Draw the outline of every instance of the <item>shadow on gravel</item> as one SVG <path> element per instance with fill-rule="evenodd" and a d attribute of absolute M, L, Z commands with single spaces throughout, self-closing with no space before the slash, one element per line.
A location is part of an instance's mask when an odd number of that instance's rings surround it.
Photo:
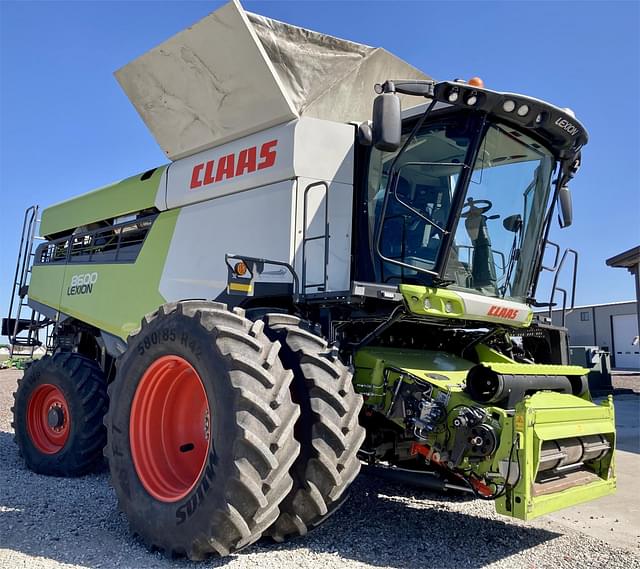
<path fill-rule="evenodd" d="M 444 496 L 400 486 L 368 476 L 360 476 L 353 486 L 351 498 L 331 519 L 307 536 L 284 544 L 276 544 L 266 539 L 236 555 L 222 559 L 213 558 L 201 563 L 167 559 L 156 553 L 151 553 L 130 536 L 125 518 L 117 512 L 116 500 L 105 473 L 70 479 L 40 476 L 29 471 L 24 467 L 10 433 L 0 432 L 0 549 L 86 567 L 128 567 L 137 569 L 167 567 L 194 568 L 223 567 L 232 561 L 234 566 L 248 565 L 255 567 L 317 567 L 325 562 L 334 567 L 348 564 L 351 560 L 375 566 L 408 569 L 430 567 L 481 567 L 555 538 L 561 534 L 487 517 L 493 505 L 454 496 Z"/>
<path fill-rule="evenodd" d="M 402 569 L 481 567 L 558 537 L 558 533 L 511 523 L 486 517 L 486 513 L 494 508 L 493 503 L 480 503 L 466 496 L 444 495 L 393 484 L 367 475 L 361 475 L 353 485 L 350 499 L 331 519 L 307 536 L 276 547 L 291 550 L 306 548 L 312 551 L 334 553 L 345 559 L 355 560 L 376 567 L 390 567 Z M 463 511 L 452 511 L 452 505 Z"/>

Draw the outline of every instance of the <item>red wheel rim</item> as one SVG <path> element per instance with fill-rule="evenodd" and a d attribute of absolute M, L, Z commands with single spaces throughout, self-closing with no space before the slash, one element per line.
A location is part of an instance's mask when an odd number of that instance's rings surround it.
<path fill-rule="evenodd" d="M 32 442 L 39 451 L 45 454 L 54 454 L 60 451 L 68 440 L 71 423 L 71 417 L 65 396 L 57 386 L 50 384 L 42 384 L 37 387 L 30 396 L 27 407 L 27 431 Z"/>
<path fill-rule="evenodd" d="M 174 502 L 183 498 L 195 487 L 205 466 L 209 445 L 210 420 L 208 400 L 202 380 L 191 364 L 179 356 L 169 355 L 157 359 L 144 373 L 134 395 L 131 411 L 129 432 L 132 456 L 137 475 L 147 492 L 161 502 Z"/>

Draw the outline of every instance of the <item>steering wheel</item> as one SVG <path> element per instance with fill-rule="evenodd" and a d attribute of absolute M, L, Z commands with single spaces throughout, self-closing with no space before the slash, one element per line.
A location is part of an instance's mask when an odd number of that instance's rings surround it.
<path fill-rule="evenodd" d="M 466 218 L 479 216 L 487 212 L 491 209 L 493 205 L 491 201 L 487 200 L 474 200 L 472 197 L 468 197 L 466 202 L 463 207 L 461 214 L 461 218 Z"/>

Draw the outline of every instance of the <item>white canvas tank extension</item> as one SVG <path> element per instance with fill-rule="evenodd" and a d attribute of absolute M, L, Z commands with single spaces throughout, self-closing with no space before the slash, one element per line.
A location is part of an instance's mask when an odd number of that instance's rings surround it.
<path fill-rule="evenodd" d="M 390 79 L 429 79 L 426 75 L 385 50 L 344 40 L 245 12 L 238 1 L 232 1 L 123 67 L 114 74 L 167 157 L 175 160 L 244 136 L 305 116 L 340 122 L 361 122 L 370 118 L 374 84 Z"/>

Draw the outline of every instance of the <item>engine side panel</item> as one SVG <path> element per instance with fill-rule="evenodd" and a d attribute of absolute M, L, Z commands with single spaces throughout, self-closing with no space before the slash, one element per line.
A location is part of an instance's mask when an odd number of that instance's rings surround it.
<path fill-rule="evenodd" d="M 148 178 L 146 174 L 139 174 L 49 207 L 43 210 L 40 227 L 40 235 L 48 236 L 74 230 L 78 227 L 85 226 L 91 223 L 144 210 L 150 208 L 166 209 L 164 205 L 167 166 L 163 166 L 156 169 Z"/>
<path fill-rule="evenodd" d="M 168 302 L 191 298 L 217 299 L 227 288 L 227 266 L 225 262 L 225 253 L 266 258 L 290 263 L 293 256 L 295 189 L 295 181 L 288 180 L 245 192 L 231 194 L 202 203 L 189 205 L 180 210 L 159 286 L 159 292 Z M 290 273 L 279 267 L 266 267 L 266 272 L 255 281 L 289 284 L 291 280 Z"/>
<path fill-rule="evenodd" d="M 134 263 L 108 263 L 102 264 L 98 262 L 61 264 L 52 263 L 34 265 L 29 290 L 29 298 L 124 339 L 140 324 L 140 318 L 156 309 L 166 301 L 159 291 L 160 280 L 178 216 L 179 209 L 159 214 L 148 233 L 143 246 Z"/>

